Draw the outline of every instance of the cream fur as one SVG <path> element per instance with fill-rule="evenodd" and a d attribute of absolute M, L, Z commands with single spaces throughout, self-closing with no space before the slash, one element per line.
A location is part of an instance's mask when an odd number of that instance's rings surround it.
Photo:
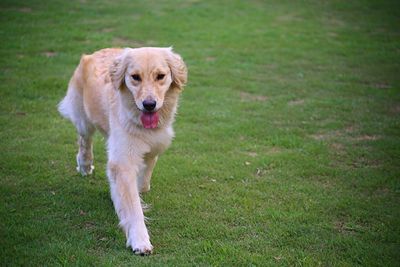
<path fill-rule="evenodd" d="M 111 197 L 122 228 L 127 236 L 127 244 L 137 254 L 150 254 L 153 250 L 145 223 L 139 192 L 145 192 L 150 190 L 150 181 L 153 169 L 160 154 L 169 146 L 174 135 L 172 126 L 177 107 L 179 95 L 187 81 L 187 69 L 181 57 L 173 52 L 171 48 L 127 48 L 123 49 L 111 48 L 98 51 L 91 55 L 84 55 L 70 80 L 66 97 L 59 103 L 59 112 L 74 123 L 79 135 L 79 151 L 77 155 L 78 171 L 83 175 L 92 174 L 93 167 L 92 137 L 96 128 L 107 137 L 108 156 L 107 173 L 110 185 Z M 143 108 L 142 101 L 150 98 L 157 101 L 156 109 L 159 115 L 158 127 L 154 129 L 145 129 L 142 124 L 140 118 Z M 132 78 L 133 73 L 140 75 L 142 81 L 138 82 Z M 156 78 L 159 73 L 166 74 L 162 80 Z"/>

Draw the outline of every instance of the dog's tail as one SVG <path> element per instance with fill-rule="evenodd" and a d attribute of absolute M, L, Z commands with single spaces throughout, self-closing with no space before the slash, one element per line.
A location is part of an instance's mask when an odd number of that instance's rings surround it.
<path fill-rule="evenodd" d="M 67 93 L 63 99 L 58 105 L 58 110 L 60 114 L 64 117 L 68 119 L 75 125 L 79 133 L 80 131 L 84 132 L 87 127 L 87 119 L 86 114 L 84 109 L 83 94 L 83 86 L 84 88 L 83 79 L 83 66 L 85 65 L 85 61 L 89 60 L 89 56 L 83 55 L 78 66 L 75 71 L 69 83 Z"/>
<path fill-rule="evenodd" d="M 84 102 L 80 99 L 82 99 L 82 97 L 73 86 L 69 85 L 68 90 L 66 95 L 63 99 L 58 105 L 58 110 L 61 115 L 66 118 L 74 122 L 74 117 L 75 112 L 74 107 L 75 107 L 81 103 L 79 102 Z"/>

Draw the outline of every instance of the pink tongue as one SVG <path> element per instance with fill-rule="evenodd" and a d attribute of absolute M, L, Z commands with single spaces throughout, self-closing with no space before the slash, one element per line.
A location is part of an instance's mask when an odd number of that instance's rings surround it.
<path fill-rule="evenodd" d="M 158 125 L 159 117 L 157 112 L 142 112 L 141 116 L 141 120 L 144 127 L 144 128 L 149 129 L 153 129 L 157 127 Z"/>

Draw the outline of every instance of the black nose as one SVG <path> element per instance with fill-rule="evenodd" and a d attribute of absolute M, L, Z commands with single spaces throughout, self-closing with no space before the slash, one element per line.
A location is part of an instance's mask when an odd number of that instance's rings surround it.
<path fill-rule="evenodd" d="M 148 111 L 153 111 L 155 109 L 156 105 L 156 101 L 152 100 L 144 100 L 142 103 L 145 110 Z"/>

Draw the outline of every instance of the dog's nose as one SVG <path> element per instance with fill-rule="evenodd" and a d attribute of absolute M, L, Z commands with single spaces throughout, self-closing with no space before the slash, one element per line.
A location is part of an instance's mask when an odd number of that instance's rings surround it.
<path fill-rule="evenodd" d="M 155 109 L 156 105 L 156 101 L 154 100 L 144 100 L 142 103 L 145 110 L 148 111 L 153 111 Z"/>

